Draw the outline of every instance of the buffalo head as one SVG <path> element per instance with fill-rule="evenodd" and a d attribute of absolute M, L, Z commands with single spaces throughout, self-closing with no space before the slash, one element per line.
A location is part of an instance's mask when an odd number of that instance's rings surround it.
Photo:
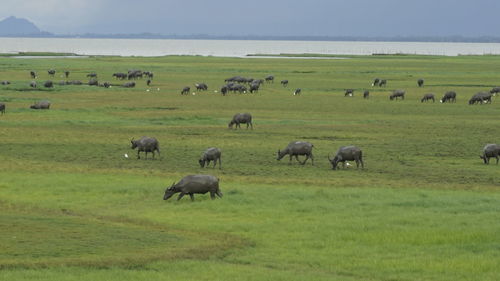
<path fill-rule="evenodd" d="M 166 200 L 173 196 L 176 192 L 178 192 L 175 186 L 175 182 L 174 182 L 171 187 L 167 188 L 165 191 L 164 197 L 163 200 Z"/>

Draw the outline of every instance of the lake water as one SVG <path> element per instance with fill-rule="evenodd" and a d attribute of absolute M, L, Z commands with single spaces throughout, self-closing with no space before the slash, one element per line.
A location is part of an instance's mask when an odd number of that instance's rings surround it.
<path fill-rule="evenodd" d="M 369 55 L 374 53 L 393 54 L 397 53 L 431 55 L 445 55 L 449 56 L 466 55 L 500 54 L 500 43 L 443 43 L 421 42 L 353 42 L 331 41 L 269 41 L 247 40 L 186 40 L 164 39 L 96 39 L 60 38 L 0 38 L 0 53 L 35 52 L 55 52 L 74 53 L 82 55 L 148 56 L 181 55 L 219 56 L 226 57 L 243 57 L 249 54 L 312 53 L 316 54 Z"/>

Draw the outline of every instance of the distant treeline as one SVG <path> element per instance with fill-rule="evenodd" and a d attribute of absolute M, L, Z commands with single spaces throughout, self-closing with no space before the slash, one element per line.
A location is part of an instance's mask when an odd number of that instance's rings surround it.
<path fill-rule="evenodd" d="M 384 37 L 344 36 L 276 36 L 268 35 L 264 36 L 260 35 L 211 35 L 203 34 L 181 35 L 171 34 L 173 35 L 166 35 L 151 33 L 121 34 L 101 34 L 93 33 L 77 34 L 59 35 L 46 32 L 30 35 L 4 35 L 1 37 L 13 37 L 42 38 L 94 38 L 137 39 L 194 39 L 217 40 L 259 40 L 304 41 L 343 41 L 394 42 L 453 42 L 476 43 L 500 43 L 500 37 L 490 36 L 469 37 L 461 36 L 446 36 L 442 37 L 426 36 L 400 36 Z"/>

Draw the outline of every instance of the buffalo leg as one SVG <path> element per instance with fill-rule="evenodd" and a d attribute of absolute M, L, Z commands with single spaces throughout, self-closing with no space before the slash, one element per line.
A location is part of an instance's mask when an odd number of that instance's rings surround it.
<path fill-rule="evenodd" d="M 213 201 L 215 198 L 215 192 L 211 191 L 213 192 L 210 192 L 210 196 Z"/>
<path fill-rule="evenodd" d="M 217 159 L 215 159 L 214 162 L 213 168 L 215 168 L 217 163 Z"/>
<path fill-rule="evenodd" d="M 302 164 L 298 157 L 298 155 L 295 155 L 295 157 L 298 163 L 299 162 L 301 164 Z"/>
<path fill-rule="evenodd" d="M 217 189 L 216 191 L 216 195 L 220 197 L 221 199 L 223 195 L 220 190 Z"/>
<path fill-rule="evenodd" d="M 155 158 L 155 154 L 154 151 L 152 151 L 153 159 Z"/>
<path fill-rule="evenodd" d="M 312 163 L 313 167 L 314 165 L 314 157 L 312 153 L 311 152 L 310 156 Z"/>
<path fill-rule="evenodd" d="M 221 161 L 221 157 L 219 157 L 219 169 L 223 168 L 222 167 Z"/>
<path fill-rule="evenodd" d="M 497 154 L 496 159 L 496 163 L 498 166 L 499 161 L 499 157 Z"/>
<path fill-rule="evenodd" d="M 140 152 L 138 149 L 137 154 L 137 159 L 140 159 Z"/>
<path fill-rule="evenodd" d="M 308 155 L 307 154 L 305 159 L 301 164 L 301 165 L 305 165 L 307 160 L 311 157 Z"/>
<path fill-rule="evenodd" d="M 191 199 L 191 201 L 194 201 L 194 197 L 193 193 L 189 193 L 189 195 Z"/>
<path fill-rule="evenodd" d="M 177 199 L 178 201 L 186 194 L 183 192 L 181 192 L 178 197 Z"/>
<path fill-rule="evenodd" d="M 148 151 L 145 151 L 145 158 L 147 161 L 147 157 Z"/>
<path fill-rule="evenodd" d="M 292 156 L 290 153 L 289 157 L 290 155 L 289 161 L 289 165 L 293 164 L 292 163 Z"/>

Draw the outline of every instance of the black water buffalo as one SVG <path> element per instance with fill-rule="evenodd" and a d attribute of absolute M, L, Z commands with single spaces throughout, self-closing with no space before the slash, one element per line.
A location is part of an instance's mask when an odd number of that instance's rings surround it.
<path fill-rule="evenodd" d="M 424 85 L 424 80 L 422 79 L 418 79 L 417 82 L 418 87 L 423 87 Z"/>
<path fill-rule="evenodd" d="M 122 80 L 127 78 L 127 74 L 125 73 L 114 73 L 112 76 L 118 79 Z"/>
<path fill-rule="evenodd" d="M 440 101 L 441 103 L 452 102 L 456 102 L 456 92 L 452 91 L 449 91 L 445 93 L 443 97 Z"/>
<path fill-rule="evenodd" d="M 302 165 L 304 165 L 309 158 L 311 159 L 312 163 L 313 166 L 314 164 L 314 158 L 312 152 L 313 144 L 309 143 L 310 142 L 297 141 L 293 141 L 288 144 L 288 146 L 283 150 L 278 150 L 277 156 L 277 160 L 281 160 L 284 156 L 289 155 L 289 164 L 291 164 L 292 159 L 293 155 L 297 161 Z M 302 162 L 298 159 L 299 154 L 300 155 L 305 155 L 306 159 Z"/>
<path fill-rule="evenodd" d="M 30 75 L 31 79 L 36 79 L 37 76 L 35 71 L 30 71 Z"/>
<path fill-rule="evenodd" d="M 5 103 L 0 103 L 0 111 L 2 115 L 6 113 L 5 112 L 6 107 Z"/>
<path fill-rule="evenodd" d="M 188 194 L 193 202 L 194 200 L 194 194 L 205 194 L 210 191 L 211 200 L 215 199 L 215 195 L 221 198 L 223 195 L 219 187 L 219 179 L 211 175 L 188 175 L 180 180 L 177 184 L 174 182 L 171 187 L 167 188 L 165 191 L 164 198 L 162 199 L 166 200 L 173 196 L 176 193 L 180 193 L 177 200 L 180 200 L 184 195 Z"/>
<path fill-rule="evenodd" d="M 33 105 L 30 106 L 31 109 L 50 109 L 50 105 L 51 105 L 50 101 L 48 101 L 44 100 L 46 101 L 41 101 L 37 102 Z"/>
<path fill-rule="evenodd" d="M 208 86 L 204 83 L 196 83 L 195 86 L 197 90 L 203 91 L 206 90 L 204 91 L 208 90 Z"/>
<path fill-rule="evenodd" d="M 267 82 L 271 82 L 274 83 L 274 76 L 273 75 L 269 75 L 265 77 L 265 81 Z"/>
<path fill-rule="evenodd" d="M 36 81 L 31 81 L 30 83 L 30 87 L 35 88 L 37 87 L 37 85 Z"/>
<path fill-rule="evenodd" d="M 147 153 L 150 152 L 153 154 L 153 160 L 155 156 L 155 151 L 157 151 L 159 156 L 161 157 L 160 153 L 159 144 L 159 143 L 156 138 L 149 137 L 143 136 L 141 139 L 137 140 L 132 139 L 131 142 L 131 148 L 133 149 L 137 148 L 137 159 L 140 159 L 140 152 L 145 152 L 145 159 L 147 159 Z"/>
<path fill-rule="evenodd" d="M 479 92 L 474 95 L 473 95 L 469 101 L 469 105 L 477 104 L 477 103 L 481 104 L 486 103 L 491 103 L 492 101 L 492 94 L 488 92 Z"/>
<path fill-rule="evenodd" d="M 64 71 L 65 78 L 69 78 L 70 72 L 68 71 Z"/>
<path fill-rule="evenodd" d="M 47 71 L 49 75 L 49 76 L 54 77 L 54 76 L 56 72 L 54 69 L 51 69 Z"/>
<path fill-rule="evenodd" d="M 48 88 L 52 88 L 53 86 L 53 82 L 49 80 L 45 82 L 44 83 L 44 87 Z"/>
<path fill-rule="evenodd" d="M 288 85 L 289 81 L 287 80 L 282 80 L 280 83 L 285 87 Z"/>
<path fill-rule="evenodd" d="M 90 73 L 86 75 L 86 77 L 93 78 L 97 78 L 97 74 L 95 73 Z"/>
<path fill-rule="evenodd" d="M 228 91 L 228 87 L 225 85 L 221 87 L 220 91 L 223 96 L 224 96 L 226 95 Z"/>
<path fill-rule="evenodd" d="M 370 92 L 367 90 L 365 90 L 363 94 L 363 98 L 366 99 L 370 98 L 369 97 Z"/>
<path fill-rule="evenodd" d="M 89 86 L 98 86 L 99 84 L 97 79 L 95 78 L 91 78 L 88 83 Z"/>
<path fill-rule="evenodd" d="M 237 125 L 235 127 L 235 129 L 240 128 L 242 123 L 247 125 L 247 129 L 248 129 L 250 125 L 251 129 L 253 129 L 252 119 L 252 115 L 249 113 L 239 113 L 235 114 L 230 122 L 229 121 L 228 128 L 232 129 L 233 125 Z"/>
<path fill-rule="evenodd" d="M 258 92 L 260 85 L 261 84 L 251 83 L 249 87 L 250 94 L 251 93 Z"/>
<path fill-rule="evenodd" d="M 380 78 L 375 78 L 372 84 L 372 86 L 378 86 L 380 82 Z"/>
<path fill-rule="evenodd" d="M 199 160 L 199 163 L 202 168 L 209 165 L 212 160 L 214 164 L 213 168 L 214 166 L 214 169 L 217 163 L 217 159 L 219 162 L 219 169 L 221 169 L 221 153 L 220 149 L 213 147 L 212 148 L 208 148 L 201 156 Z"/>
<path fill-rule="evenodd" d="M 355 161 L 358 169 L 360 163 L 363 169 L 364 168 L 364 164 L 362 158 L 362 150 L 355 146 L 343 146 L 338 149 L 334 158 L 327 157 L 332 165 L 332 169 L 335 170 L 337 169 L 338 163 L 342 162 L 343 169 L 344 167 L 345 169 L 345 161 Z"/>
<path fill-rule="evenodd" d="M 496 157 L 496 164 L 500 163 L 499 162 L 500 154 L 500 145 L 496 144 L 487 144 L 483 149 L 483 155 L 480 155 L 480 158 L 483 159 L 483 160 L 485 164 L 489 164 L 489 159 L 494 157 L 495 159 Z"/>
<path fill-rule="evenodd" d="M 139 78 L 142 78 L 143 76 L 143 72 L 140 70 L 129 70 L 127 76 L 128 80 Z"/>
<path fill-rule="evenodd" d="M 294 96 L 297 95 L 301 95 L 301 88 L 297 88 L 294 92 L 293 94 Z"/>
<path fill-rule="evenodd" d="M 128 88 L 133 88 L 137 85 L 136 84 L 135 82 L 127 82 L 123 84 L 123 87 Z"/>
<path fill-rule="evenodd" d="M 425 101 L 426 102 L 430 100 L 433 100 L 431 101 L 435 102 L 435 95 L 432 93 L 429 93 L 425 94 L 421 100 L 422 104 Z"/>
<path fill-rule="evenodd" d="M 4 85 L 8 85 L 11 84 L 10 81 L 9 81 L 3 80 L 5 81 L 1 81 L 0 84 Z"/>
<path fill-rule="evenodd" d="M 105 82 L 99 85 L 99 86 L 107 88 L 110 88 L 111 87 L 111 83 L 107 82 Z"/>
<path fill-rule="evenodd" d="M 405 95 L 405 91 L 403 90 L 394 90 L 392 94 L 389 96 L 390 100 L 392 100 L 400 98 L 404 100 Z"/>
<path fill-rule="evenodd" d="M 181 92 L 181 95 L 185 95 L 184 94 L 188 95 L 190 91 L 190 87 L 184 87 Z"/>
<path fill-rule="evenodd" d="M 383 79 L 381 81 L 380 79 L 379 86 L 380 87 L 388 85 L 387 84 L 387 80 Z"/>
<path fill-rule="evenodd" d="M 344 96 L 347 97 L 352 97 L 354 94 L 354 89 L 346 89 L 345 92 Z"/>
<path fill-rule="evenodd" d="M 495 95 L 499 93 L 500 93 L 500 87 L 494 87 L 494 89 L 493 87 L 491 91 L 490 89 L 490 93 L 494 95 Z"/>
<path fill-rule="evenodd" d="M 148 79 L 146 83 L 148 87 L 149 85 L 150 87 L 150 85 L 152 81 L 149 79 Z"/>

